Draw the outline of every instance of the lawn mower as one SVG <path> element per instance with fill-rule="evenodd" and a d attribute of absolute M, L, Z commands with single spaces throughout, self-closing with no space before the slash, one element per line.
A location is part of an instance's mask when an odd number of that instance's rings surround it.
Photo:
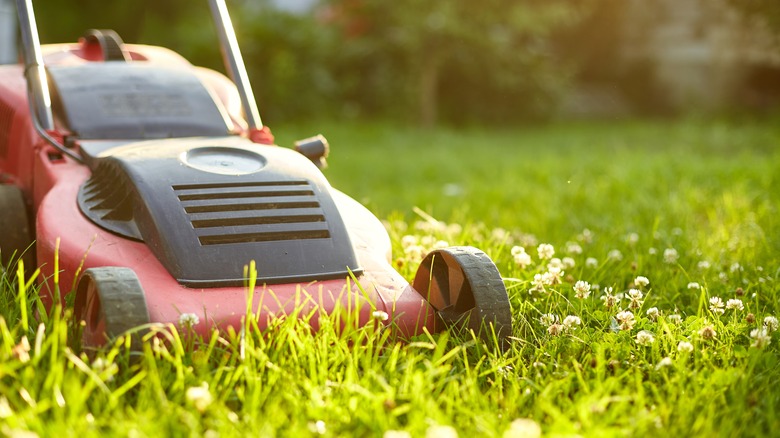
<path fill-rule="evenodd" d="M 240 328 L 246 314 L 256 315 L 260 328 L 267 328 L 268 320 L 304 308 L 326 312 L 360 303 L 356 313 L 362 325 L 379 319 L 405 337 L 451 328 L 472 329 L 484 338 L 505 342 L 512 332 L 512 319 L 506 290 L 496 266 L 486 254 L 473 247 L 451 247 L 433 251 L 424 258 L 411 284 L 392 268 L 390 239 L 381 222 L 359 203 L 329 185 L 320 168 L 330 148 L 321 135 L 297 143 L 294 149 L 275 146 L 269 129 L 262 124 L 224 0 L 209 0 L 228 75 L 194 66 L 175 52 L 161 47 L 127 44 L 112 30 L 89 30 L 77 43 L 40 45 L 31 0 L 17 0 L 24 64 L 0 66 L 0 254 L 5 264 L 20 258 L 41 269 L 40 295 L 48 306 L 62 299 L 52 280 L 58 265 L 59 284 L 74 295 L 74 316 L 83 322 L 83 345 L 98 346 L 130 329 L 152 323 L 179 325 L 182 315 L 195 314 L 200 322 L 190 329 L 207 338 L 214 328 Z M 256 262 L 256 288 L 248 289 L 246 264 Z"/>

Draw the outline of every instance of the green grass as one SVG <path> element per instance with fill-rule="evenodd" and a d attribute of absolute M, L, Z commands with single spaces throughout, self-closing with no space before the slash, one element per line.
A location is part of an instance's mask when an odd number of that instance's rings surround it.
<path fill-rule="evenodd" d="M 2 275 L 0 293 L 0 434 L 12 436 L 26 430 L 45 436 L 308 436 L 381 436 L 388 431 L 407 431 L 413 436 L 442 435 L 448 425 L 464 436 L 501 436 L 515 419 L 532 418 L 547 435 L 773 436 L 780 430 L 780 334 L 772 332 L 770 345 L 756 346 L 750 335 L 768 315 L 780 316 L 780 211 L 780 125 L 777 120 L 689 121 L 570 124 L 511 129 L 414 130 L 378 123 L 313 123 L 302 126 L 276 126 L 279 144 L 320 132 L 328 136 L 333 150 L 327 175 L 333 185 L 360 200 L 388 222 L 398 268 L 406 277 L 413 277 L 420 254 L 440 241 L 481 247 L 497 262 L 510 294 L 515 325 L 511 349 L 499 354 L 474 339 L 443 335 L 422 336 L 409 343 L 398 343 L 373 325 L 356 328 L 348 312 L 325 318 L 323 330 L 313 334 L 299 318 L 280 320 L 266 336 L 249 327 L 245 334 L 223 333 L 204 346 L 173 328 L 155 328 L 161 335 L 147 343 L 142 355 L 133 357 L 121 343 L 90 356 L 78 350 L 66 317 L 36 315 L 33 290 L 22 313 L 17 277 L 12 271 Z M 556 258 L 571 257 L 560 282 L 532 292 L 535 275 L 548 272 L 549 264 L 536 254 L 539 243 L 553 244 Z M 607 309 L 600 298 L 610 286 L 616 295 L 637 286 L 643 293 L 641 306 L 631 309 L 628 298 Z M 543 314 L 579 316 L 582 325 L 558 334 L 540 321 Z M 713 313 L 710 298 L 741 299 L 744 309 Z M 572 285 L 579 279 L 600 286 L 586 299 L 576 298 Z M 616 315 L 627 308 L 636 316 L 632 328 L 620 329 Z M 518 267 L 511 250 L 522 245 L 534 263 Z M 640 330 L 652 333 L 655 342 L 641 346 L 636 340 Z M 677 351 L 681 340 L 694 346 L 691 353 Z M 637 275 L 649 278 L 648 286 L 633 285 Z M 655 320 L 646 314 L 654 306 L 661 314 Z"/>

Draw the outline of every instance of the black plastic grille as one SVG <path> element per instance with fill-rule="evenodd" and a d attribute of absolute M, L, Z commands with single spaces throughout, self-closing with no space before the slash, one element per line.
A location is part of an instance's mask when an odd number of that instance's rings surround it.
<path fill-rule="evenodd" d="M 307 180 L 294 181 L 198 184 L 177 185 L 171 186 L 188 217 L 201 245 L 213 245 L 318 239 L 326 239 L 331 237 L 324 213 L 313 188 Z"/>

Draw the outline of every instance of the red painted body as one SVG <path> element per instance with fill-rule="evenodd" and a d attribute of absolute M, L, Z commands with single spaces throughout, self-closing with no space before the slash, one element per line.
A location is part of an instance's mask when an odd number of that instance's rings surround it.
<path fill-rule="evenodd" d="M 247 289 L 239 287 L 193 289 L 182 286 L 168 272 L 144 243 L 124 238 L 98 227 L 81 214 L 76 199 L 79 186 L 91 176 L 89 168 L 59 153 L 36 134 L 31 121 L 22 65 L 0 66 L 0 183 L 13 184 L 21 188 L 28 204 L 28 211 L 35 220 L 35 237 L 37 241 L 37 262 L 41 269 L 42 293 L 48 303 L 52 303 L 55 243 L 59 239 L 59 288 L 70 292 L 77 281 L 76 274 L 90 267 L 119 266 L 131 268 L 137 275 L 144 290 L 151 321 L 177 324 L 182 313 L 195 313 L 202 322 L 195 327 L 198 334 L 207 336 L 213 327 L 238 327 L 246 312 Z M 252 312 L 261 314 L 259 325 L 264 328 L 268 316 L 284 314 L 300 306 L 311 309 L 316 306 L 328 313 L 338 304 L 351 309 L 359 302 L 361 321 L 369 321 L 373 310 L 385 311 L 403 334 L 412 335 L 426 327 L 433 330 L 434 311 L 425 298 L 390 266 L 390 241 L 381 223 L 359 203 L 333 189 L 333 195 L 346 225 L 360 265 L 365 269 L 359 279 L 360 289 L 346 280 L 330 280 L 299 284 L 258 285 L 253 293 Z M 268 142 L 268 133 L 249 132 L 242 117 L 238 93 L 230 80 L 218 73 L 195 67 L 173 52 L 159 47 L 124 45 L 134 62 L 148 62 L 196 70 L 199 79 L 210 88 L 229 113 L 234 134 L 249 137 L 257 142 Z M 83 41 L 77 44 L 43 46 L 45 65 L 60 65 L 102 61 L 100 52 Z M 60 139 L 67 134 L 55 120 L 57 127 L 51 134 Z M 246 263 L 226 259 L 225 263 Z"/>

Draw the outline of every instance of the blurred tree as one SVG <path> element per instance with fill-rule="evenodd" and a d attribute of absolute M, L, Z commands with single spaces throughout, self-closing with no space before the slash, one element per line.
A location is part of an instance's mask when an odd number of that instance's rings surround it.
<path fill-rule="evenodd" d="M 424 0 L 397 0 L 393 2 L 378 0 L 325 0 L 324 19 L 341 29 L 346 51 L 341 55 L 357 55 L 371 60 L 364 68 L 364 81 L 370 81 L 378 75 L 388 79 L 394 77 L 392 83 L 400 86 L 390 87 L 400 92 L 394 98 L 416 106 L 416 116 L 423 125 L 432 125 L 437 121 L 442 93 L 452 93 L 462 97 L 463 110 L 469 112 L 468 104 L 477 103 L 476 108 L 485 106 L 478 104 L 480 97 L 500 98 L 512 96 L 516 106 L 532 105 L 539 96 L 551 93 L 564 75 L 563 70 L 555 68 L 547 42 L 548 37 L 555 30 L 577 20 L 576 2 L 568 0 L 484 0 L 478 3 L 462 0 L 435 2 Z M 492 89 L 491 96 L 481 96 L 471 89 Z M 524 101 L 516 101 L 518 89 L 527 95 Z M 447 78 L 458 77 L 457 83 Z"/>

